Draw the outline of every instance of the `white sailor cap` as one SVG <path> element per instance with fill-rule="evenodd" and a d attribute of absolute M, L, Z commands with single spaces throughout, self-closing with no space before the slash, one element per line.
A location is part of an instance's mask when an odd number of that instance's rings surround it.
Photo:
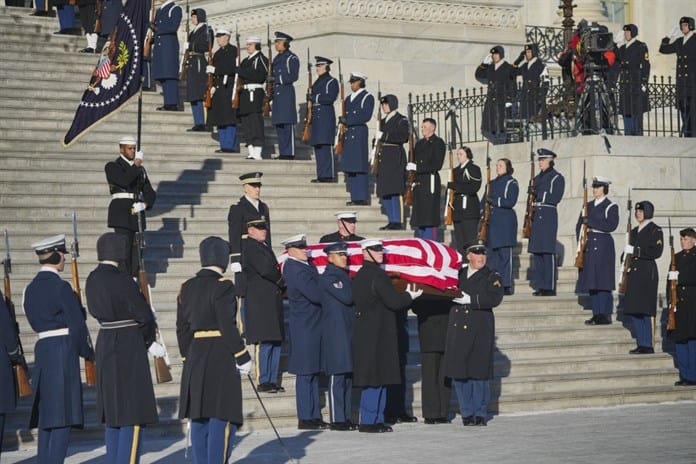
<path fill-rule="evenodd" d="M 381 239 L 369 238 L 368 238 L 361 241 L 360 242 L 361 248 L 362 250 L 369 249 L 378 251 L 382 251 L 383 249 L 383 244 Z"/>
<path fill-rule="evenodd" d="M 592 180 L 592 186 L 595 187 L 609 185 L 612 183 L 611 180 L 605 177 L 601 176 L 594 176 Z"/>
<path fill-rule="evenodd" d="M 36 242 L 31 244 L 31 246 L 35 251 L 37 255 L 40 255 L 53 252 L 54 251 L 59 251 L 63 253 L 67 253 L 66 244 L 66 238 L 64 234 L 60 234 Z"/>
<path fill-rule="evenodd" d="M 335 213 L 335 215 L 337 219 L 346 220 L 353 220 L 353 221 L 357 220 L 357 212 L 355 211 L 340 211 Z"/>
<path fill-rule="evenodd" d="M 368 77 L 363 73 L 354 71 L 355 72 L 351 72 L 349 80 L 349 82 L 360 80 L 366 81 Z"/>
<path fill-rule="evenodd" d="M 223 28 L 218 28 L 215 34 L 216 37 L 224 35 L 231 36 L 231 32 L 227 29 Z"/>
<path fill-rule="evenodd" d="M 137 143 L 136 139 L 134 137 L 130 136 L 124 136 L 120 139 L 119 144 L 122 145 L 136 145 Z"/>
<path fill-rule="evenodd" d="M 302 234 L 298 234 L 288 238 L 282 241 L 281 243 L 286 249 L 293 248 L 306 248 L 307 245 L 306 240 L 306 235 Z"/>
<path fill-rule="evenodd" d="M 261 43 L 261 39 L 259 36 L 251 35 L 252 36 L 248 36 L 246 40 L 246 43 Z"/>

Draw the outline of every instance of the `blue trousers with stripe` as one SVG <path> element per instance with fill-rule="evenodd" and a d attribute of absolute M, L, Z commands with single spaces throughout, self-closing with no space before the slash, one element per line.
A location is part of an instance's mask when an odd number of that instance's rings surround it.
<path fill-rule="evenodd" d="M 460 409 L 460 413 L 462 417 L 476 416 L 486 418 L 487 416 L 487 406 L 490 399 L 489 380 L 465 379 L 453 379 L 452 383 L 456 393 Z"/>
<path fill-rule="evenodd" d="M 534 275 L 534 284 L 538 290 L 556 290 L 556 265 L 555 254 L 551 253 L 533 253 Z"/>
<path fill-rule="evenodd" d="M 307 375 L 296 375 L 296 404 L 298 419 L 303 420 L 321 419 L 320 405 L 319 400 L 319 386 L 317 373 Z"/>
<path fill-rule="evenodd" d="M 294 124 L 278 124 L 275 125 L 278 141 L 279 155 L 284 156 L 295 156 L 294 133 Z"/>
<path fill-rule="evenodd" d="M 138 464 L 140 459 L 142 430 L 140 425 L 132 425 L 134 426 L 114 427 L 105 427 L 106 461 L 109 464 Z"/>
<path fill-rule="evenodd" d="M 227 463 L 232 453 L 237 426 L 229 422 L 215 418 L 199 419 L 191 421 L 191 440 L 194 464 Z"/>
<path fill-rule="evenodd" d="M 335 177 L 334 170 L 334 164 L 333 145 L 318 145 L 314 146 L 316 162 L 317 179 L 332 179 Z"/>
<path fill-rule="evenodd" d="M 364 387 L 362 390 L 360 404 L 360 425 L 371 425 L 384 423 L 384 412 L 386 405 L 386 398 L 387 394 L 386 387 L 382 386 L 378 387 Z"/>
<path fill-rule="evenodd" d="M 589 294 L 590 294 L 593 315 L 602 315 L 611 316 L 613 309 L 613 299 L 611 291 L 599 290 L 590 290 Z"/>
<path fill-rule="evenodd" d="M 71 427 L 60 427 L 58 428 L 41 428 L 38 433 L 37 456 L 37 464 L 47 464 L 62 463 L 66 457 Z"/>
<path fill-rule="evenodd" d="M 352 374 L 341 374 L 331 375 L 329 381 L 329 400 L 330 422 L 335 423 L 345 422 L 351 420 L 352 388 Z"/>
<path fill-rule="evenodd" d="M 652 326 L 652 318 L 648 315 L 629 315 L 633 324 L 634 336 L 638 346 L 649 348 L 653 347 Z"/>
<path fill-rule="evenodd" d="M 403 223 L 403 196 L 399 194 L 400 195 L 394 195 L 386 196 L 382 197 L 382 203 L 385 209 L 389 223 Z"/>
<path fill-rule="evenodd" d="M 270 383 L 274 384 L 278 382 L 280 357 L 282 347 L 280 342 L 263 342 L 258 344 L 257 357 L 257 366 L 258 370 L 257 381 L 259 384 Z"/>
<path fill-rule="evenodd" d="M 512 270 L 512 247 L 501 247 L 499 248 L 489 249 L 487 256 L 487 265 L 492 269 L 499 273 L 501 277 L 503 287 L 513 287 Z"/>
<path fill-rule="evenodd" d="M 346 172 L 345 175 L 351 201 L 369 201 L 369 179 L 367 173 L 360 173 Z"/>
<path fill-rule="evenodd" d="M 687 342 L 681 343 L 675 343 L 677 367 L 678 366 L 680 378 L 687 381 L 696 382 L 696 340 L 688 340 Z"/>

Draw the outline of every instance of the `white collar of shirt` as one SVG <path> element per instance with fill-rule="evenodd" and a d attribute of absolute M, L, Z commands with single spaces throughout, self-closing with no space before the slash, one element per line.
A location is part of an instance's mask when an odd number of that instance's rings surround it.
<path fill-rule="evenodd" d="M 532 57 L 532 59 L 527 62 L 527 66 L 528 68 L 532 66 L 537 59 L 537 57 Z"/>
<path fill-rule="evenodd" d="M 216 266 L 205 266 L 201 269 L 209 270 L 213 271 L 222 276 L 223 274 L 222 270 L 220 267 Z"/>
<path fill-rule="evenodd" d="M 161 6 L 160 8 L 163 8 L 168 5 L 175 2 L 173 1 L 175 0 L 166 0 Z"/>
<path fill-rule="evenodd" d="M 255 56 L 261 52 L 259 50 L 255 50 L 253 54 L 248 55 L 249 58 L 251 58 Z"/>
<path fill-rule="evenodd" d="M 467 266 L 467 279 L 471 278 L 477 271 L 478 273 L 478 269 L 473 269 L 469 266 Z"/>
<path fill-rule="evenodd" d="M 606 197 L 607 196 L 602 196 L 601 198 L 597 199 L 594 200 L 594 206 L 596 206 L 602 203 Z"/>
<path fill-rule="evenodd" d="M 202 23 L 197 24 L 195 28 L 190 32 L 194 32 L 196 31 L 202 27 L 206 26 L 206 22 L 202 22 Z"/>
<path fill-rule="evenodd" d="M 641 223 L 639 223 L 638 228 L 638 230 L 639 232 L 649 224 L 652 222 L 652 219 L 646 219 Z"/>
<path fill-rule="evenodd" d="M 98 262 L 101 264 L 103 264 L 113 266 L 117 268 L 118 268 L 118 262 L 109 260 L 103 260 Z"/>
<path fill-rule="evenodd" d="M 392 111 L 386 115 L 384 119 L 385 123 L 391 119 L 396 113 L 396 111 Z"/>
<path fill-rule="evenodd" d="M 55 268 L 47 266 L 42 266 L 40 270 L 41 273 L 43 271 L 55 273 L 56 275 L 60 275 L 60 274 Z"/>
<path fill-rule="evenodd" d="M 465 168 L 471 161 L 472 160 L 468 159 L 462 164 L 459 165 L 463 168 Z"/>
<path fill-rule="evenodd" d="M 256 208 L 257 212 L 259 208 L 259 200 L 254 200 L 249 197 L 250 196 L 245 195 L 245 198 Z"/>
<path fill-rule="evenodd" d="M 683 39 L 683 44 L 684 44 L 692 37 L 694 33 L 693 31 L 690 31 L 686 34 L 684 34 Z"/>
<path fill-rule="evenodd" d="M 131 166 L 135 165 L 134 164 L 134 160 L 130 160 L 125 157 L 124 155 L 120 154 L 119 156 L 126 162 Z"/>
<path fill-rule="evenodd" d="M 496 70 L 498 70 L 500 66 L 504 63 L 505 63 L 505 59 L 501 59 L 499 62 L 494 64 L 495 71 Z"/>
<path fill-rule="evenodd" d="M 634 42 L 635 44 L 636 39 L 635 37 L 630 40 L 626 42 L 625 46 L 626 48 L 630 47 Z"/>
<path fill-rule="evenodd" d="M 293 260 L 300 263 L 305 265 L 309 265 L 309 262 L 307 261 L 301 260 L 291 256 L 288 256 L 288 259 Z"/>
<path fill-rule="evenodd" d="M 361 92 L 362 92 L 366 90 L 363 88 L 361 88 L 356 91 L 351 93 L 350 98 L 351 103 Z"/>

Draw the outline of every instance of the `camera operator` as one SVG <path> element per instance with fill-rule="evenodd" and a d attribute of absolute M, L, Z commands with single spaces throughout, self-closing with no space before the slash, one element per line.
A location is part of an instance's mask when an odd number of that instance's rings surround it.
<path fill-rule="evenodd" d="M 619 113 L 623 115 L 624 123 L 624 135 L 643 135 L 643 113 L 649 110 L 648 94 L 647 89 L 650 67 L 648 48 L 646 44 L 636 39 L 638 32 L 637 26 L 633 24 L 626 24 L 623 28 L 625 43 L 618 48 L 619 76 Z"/>

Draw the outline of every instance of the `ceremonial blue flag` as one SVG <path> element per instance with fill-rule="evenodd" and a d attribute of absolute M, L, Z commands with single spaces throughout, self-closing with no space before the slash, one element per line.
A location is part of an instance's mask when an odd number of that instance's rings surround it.
<path fill-rule="evenodd" d="M 146 0 L 128 0 L 121 13 L 116 25 L 102 51 L 97 65 L 92 73 L 88 87 L 83 94 L 71 126 L 64 138 L 63 145 L 67 147 L 131 99 L 140 90 L 145 32 L 147 19 Z"/>

